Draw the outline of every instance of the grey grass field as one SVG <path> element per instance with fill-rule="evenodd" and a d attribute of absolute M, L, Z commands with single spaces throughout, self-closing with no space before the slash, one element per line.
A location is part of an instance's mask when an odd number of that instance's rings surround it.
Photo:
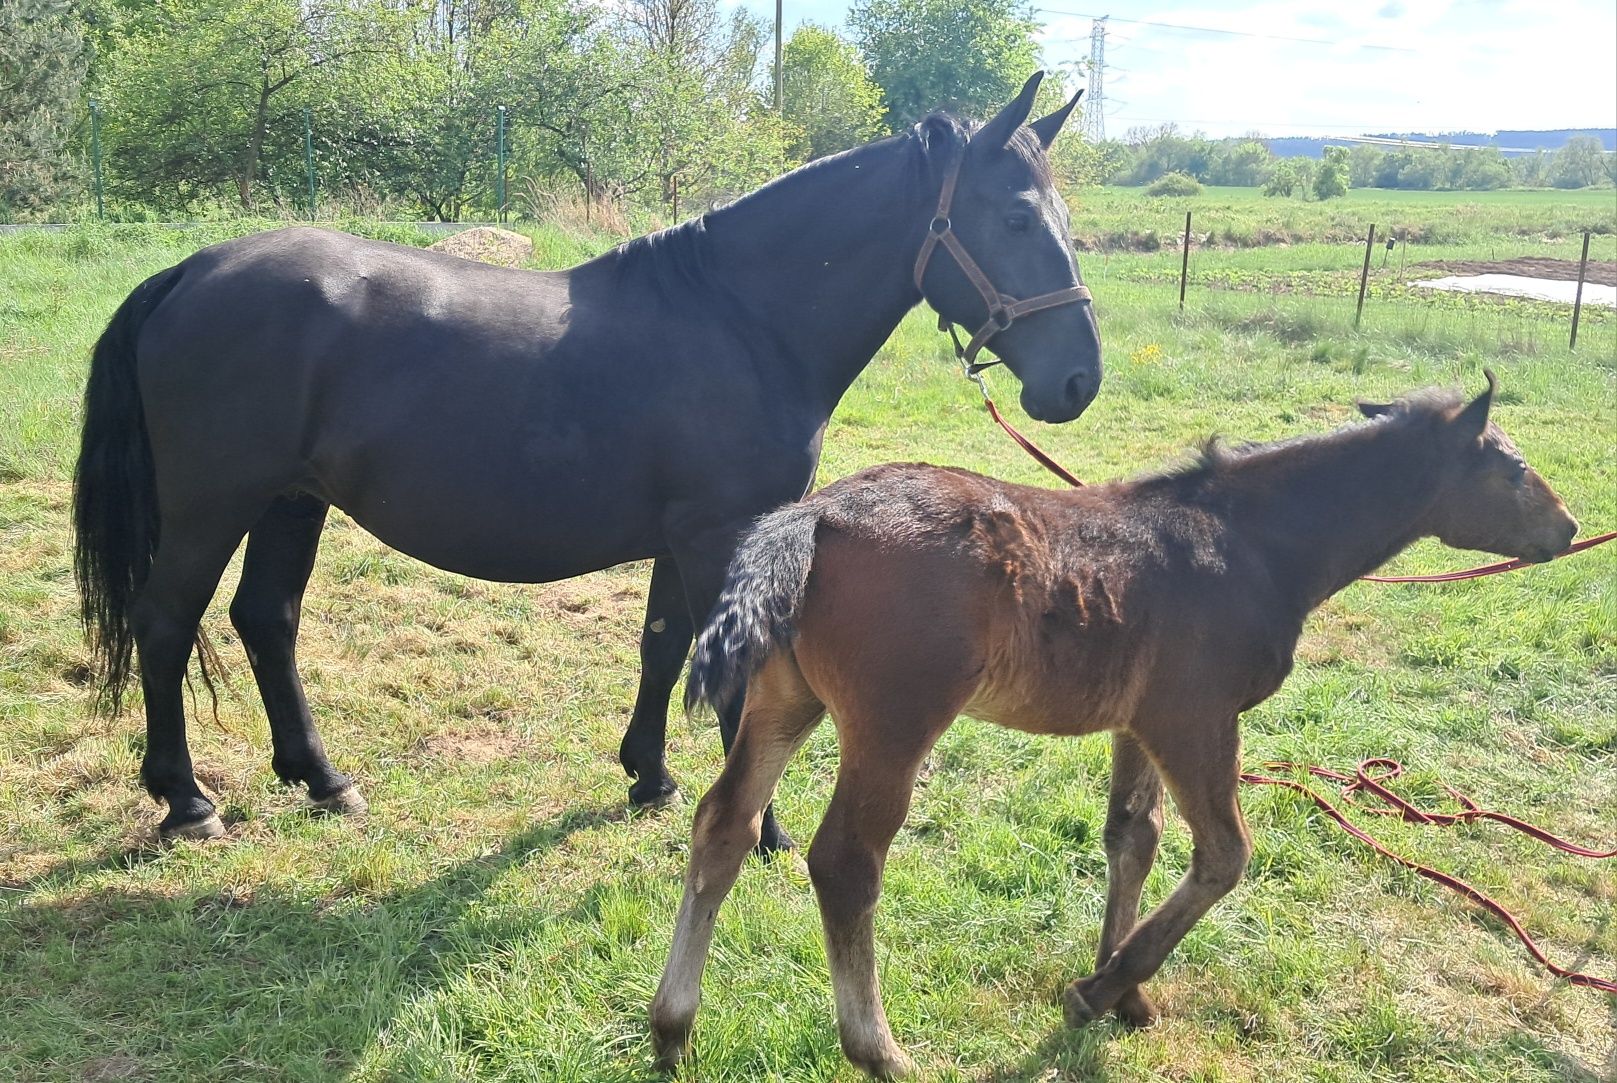
<path fill-rule="evenodd" d="M 327 530 L 302 622 L 302 671 L 329 750 L 372 801 L 364 821 L 317 819 L 272 779 L 265 720 L 242 661 L 222 684 L 216 723 L 199 684 L 191 720 L 193 755 L 230 828 L 222 842 L 155 847 L 156 812 L 134 780 L 144 739 L 138 715 L 95 717 L 73 586 L 67 509 L 88 347 L 130 287 L 205 243 L 267 222 L 180 229 L 100 226 L 0 238 L 0 1078 L 22 1080 L 636 1080 L 653 1078 L 645 1020 L 679 901 L 693 800 L 655 814 L 628 814 L 615 751 L 634 694 L 646 565 L 535 588 L 463 580 L 389 551 L 339 514 Z M 1167 1018 L 1151 1031 L 1063 1027 L 1057 991 L 1091 966 L 1103 901 L 1107 741 L 1035 739 L 962 719 L 936 748 L 890 862 L 876 930 L 890 1019 L 927 1080 L 1589 1081 L 1617 1079 L 1617 1001 L 1546 975 L 1493 917 L 1359 847 L 1299 796 L 1267 789 L 1242 794 L 1256 852 L 1245 882 L 1192 931 L 1155 984 Z M 1193 251 L 1189 305 L 1177 311 L 1177 252 L 1113 248 L 1081 257 L 1100 318 L 1109 371 L 1098 402 L 1075 424 L 1027 430 L 1080 476 L 1101 481 L 1173 464 L 1209 434 L 1264 440 L 1326 429 L 1357 416 L 1352 403 L 1438 383 L 1478 392 L 1487 365 L 1503 384 L 1495 416 L 1590 531 L 1617 528 L 1617 318 L 1589 309 L 1575 354 L 1566 348 L 1567 311 L 1550 305 L 1417 295 L 1377 264 L 1362 329 L 1351 323 L 1363 224 L 1430 226 L 1405 260 L 1577 257 L 1579 228 L 1598 228 L 1594 256 L 1617 259 L 1617 210 L 1609 193 L 1354 197 L 1322 213 L 1213 190 L 1193 205 L 1213 238 Z M 1288 685 L 1244 720 L 1245 763 L 1294 759 L 1345 769 L 1371 755 L 1408 763 L 1407 794 L 1440 805 L 1444 782 L 1588 845 L 1617 846 L 1617 545 L 1507 576 L 1432 588 L 1354 584 L 1313 616 Z M 813 893 L 793 861 L 750 862 L 721 915 L 686 1080 L 854 1080 L 839 1051 Z M 821 482 L 895 458 L 954 464 L 1033 484 L 1057 485 L 991 425 L 925 312 L 908 318 L 842 404 L 826 437 Z M 1555 960 L 1617 977 L 1617 867 L 1552 851 L 1494 825 L 1433 829 L 1359 816 L 1389 846 L 1471 881 L 1515 910 Z M 837 748 L 823 725 L 787 771 L 776 805 L 785 827 L 807 842 L 829 796 Z M 1107 190 L 1082 199 L 1073 216 L 1080 238 L 1176 231 L 1185 207 Z M 713 780 L 721 757 L 710 722 L 674 719 L 669 763 L 691 798 Z M 571 263 L 614 239 L 536 226 L 538 265 Z M 1187 865 L 1190 840 L 1172 816 L 1146 902 L 1160 901 Z M 1394 565 L 1429 572 L 1484 562 L 1423 542 Z M 227 661 L 242 657 L 225 612 L 233 569 L 205 623 Z M 990 376 L 1004 407 L 1016 401 L 1009 376 Z M 353 227 L 418 242 L 407 228 Z"/>

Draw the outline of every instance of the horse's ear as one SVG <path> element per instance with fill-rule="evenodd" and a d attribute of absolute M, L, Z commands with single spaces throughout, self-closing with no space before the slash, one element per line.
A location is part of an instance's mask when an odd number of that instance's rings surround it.
<path fill-rule="evenodd" d="M 1044 75 L 1043 71 L 1037 71 L 1026 82 L 1017 97 L 973 135 L 973 142 L 981 141 L 986 147 L 1001 148 L 1007 146 L 1014 134 L 1026 122 L 1031 111 L 1036 93 Z"/>
<path fill-rule="evenodd" d="M 1468 439 L 1476 439 L 1482 436 L 1487 427 L 1492 402 L 1497 389 L 1497 380 L 1491 369 L 1485 369 L 1484 374 L 1488 382 L 1488 388 L 1457 413 L 1455 421 L 1458 431 Z"/>
<path fill-rule="evenodd" d="M 1361 414 L 1367 418 L 1375 418 L 1387 415 L 1393 412 L 1396 404 L 1388 403 L 1375 403 L 1360 401 L 1357 406 Z"/>
<path fill-rule="evenodd" d="M 1029 123 L 1029 127 L 1034 131 L 1044 149 L 1048 150 L 1069 116 L 1076 106 L 1084 93 L 1081 88 L 1065 105 L 1044 117 Z"/>
<path fill-rule="evenodd" d="M 957 124 L 948 116 L 935 113 L 923 118 L 915 124 L 913 131 L 929 158 L 948 155 L 957 148 L 961 140 L 961 132 Z"/>

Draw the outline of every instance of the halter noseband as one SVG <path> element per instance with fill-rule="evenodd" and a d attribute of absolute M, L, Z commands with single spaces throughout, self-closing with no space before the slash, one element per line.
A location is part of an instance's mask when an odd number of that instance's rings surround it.
<path fill-rule="evenodd" d="M 940 243 L 948 250 L 961 270 L 978 291 L 987 306 L 987 318 L 965 347 L 961 346 L 952 322 L 939 313 L 939 329 L 948 331 L 953 339 L 957 356 L 967 367 L 968 374 L 972 375 L 999 362 L 975 363 L 974 358 L 994 336 L 1007 329 L 1019 318 L 1034 312 L 1067 304 L 1092 301 L 1091 292 L 1084 286 L 1078 285 L 1019 300 L 1000 293 L 991 283 L 953 231 L 950 211 L 960 169 L 965 155 L 963 151 L 951 164 L 944 180 L 936 213 L 929 223 L 927 234 L 916 259 L 914 274 L 915 285 L 924 297 L 923 279 L 930 257 Z"/>

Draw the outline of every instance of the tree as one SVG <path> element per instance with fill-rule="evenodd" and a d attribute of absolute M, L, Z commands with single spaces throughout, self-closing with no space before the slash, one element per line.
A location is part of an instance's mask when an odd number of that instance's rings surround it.
<path fill-rule="evenodd" d="M 783 118 L 802 132 L 789 147 L 794 158 L 810 160 L 856 146 L 873 138 L 883 130 L 882 91 L 871 79 L 854 47 L 830 30 L 807 23 L 797 29 L 783 47 Z"/>
<path fill-rule="evenodd" d="M 114 188 L 129 197 L 176 209 L 231 191 L 243 209 L 254 209 L 266 167 L 283 163 L 276 180 L 288 197 L 301 181 L 301 108 L 337 98 L 336 73 L 361 55 L 387 49 L 379 17 L 389 9 L 384 5 L 357 5 L 334 0 L 169 0 L 119 34 L 107 79 L 108 113 L 118 121 L 107 129 Z"/>
<path fill-rule="evenodd" d="M 1248 139 L 1240 142 L 1226 141 L 1218 146 L 1214 152 L 1207 175 L 1203 179 L 1212 184 L 1228 186 L 1255 187 L 1261 185 L 1268 176 L 1275 160 L 1273 154 L 1265 144 L 1255 139 Z"/>
<path fill-rule="evenodd" d="M 1185 173 L 1200 180 L 1208 177 L 1215 144 L 1199 135 L 1184 137 L 1173 123 L 1154 128 L 1131 129 L 1126 140 L 1132 147 L 1132 158 L 1128 166 L 1117 178 L 1118 183 L 1129 185 L 1145 185 L 1170 172 Z"/>
<path fill-rule="evenodd" d="M 1035 38 L 1039 25 L 1025 0 L 856 0 L 848 19 L 856 43 L 882 92 L 890 130 L 902 131 L 934 109 L 945 108 L 973 117 L 987 117 L 1010 100 L 1037 66 L 1038 50 Z"/>
<path fill-rule="evenodd" d="M 1612 176 L 1608 171 L 1612 168 L 1607 159 L 1613 157 L 1605 152 L 1599 139 L 1588 136 L 1579 136 L 1571 139 L 1559 150 L 1555 152 L 1549 171 L 1549 181 L 1556 188 L 1575 188 L 1593 186 Z"/>
<path fill-rule="evenodd" d="M 79 169 L 69 146 L 74 119 L 78 113 L 88 58 L 84 40 L 67 0 L 5 0 L 0 5 L 0 219 L 40 212 L 72 192 L 77 186 Z"/>
<path fill-rule="evenodd" d="M 1323 160 L 1316 170 L 1311 189 L 1318 200 L 1324 200 L 1345 196 L 1348 191 L 1349 165 L 1349 152 L 1347 148 L 1328 146 L 1323 150 Z"/>

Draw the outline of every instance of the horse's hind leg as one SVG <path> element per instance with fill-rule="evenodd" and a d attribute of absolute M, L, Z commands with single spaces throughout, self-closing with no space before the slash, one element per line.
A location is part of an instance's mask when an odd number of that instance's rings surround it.
<path fill-rule="evenodd" d="M 693 622 L 678 567 L 671 557 L 661 557 L 654 561 L 641 640 L 642 669 L 638 694 L 631 719 L 619 750 L 619 760 L 630 777 L 637 780 L 629 789 L 629 801 L 636 806 L 659 806 L 677 796 L 677 786 L 666 770 L 665 755 L 667 715 L 670 697 L 686 658 L 693 638 Z"/>
<path fill-rule="evenodd" d="M 131 610 L 131 627 L 138 651 L 147 718 L 147 743 L 140 774 L 147 792 L 169 806 L 158 830 L 162 839 L 216 837 L 225 831 L 214 807 L 197 786 L 186 739 L 182 686 L 200 619 L 246 527 L 232 527 L 226 511 L 218 519 L 202 522 L 163 513 L 161 538 L 147 578 Z"/>
<path fill-rule="evenodd" d="M 1104 839 L 1108 862 L 1108 887 L 1105 912 L 1097 955 L 1097 968 L 1104 966 L 1136 924 L 1144 882 L 1155 859 L 1162 830 L 1162 782 L 1153 764 L 1135 739 L 1122 731 L 1114 733 L 1111 785 Z M 1159 1012 L 1146 994 L 1137 987 L 1125 991 L 1115 1007 L 1119 1015 L 1132 1026 L 1148 1026 L 1156 1021 Z"/>
<path fill-rule="evenodd" d="M 914 712 L 884 712 L 880 724 L 870 724 L 857 717 L 837 718 L 842 761 L 830 806 L 810 848 L 808 864 L 821 911 L 842 1047 L 851 1062 L 879 1079 L 907 1076 L 913 1065 L 893 1039 L 883 1008 L 875 961 L 873 923 L 887 852 L 906 817 L 919 767 L 937 739 L 953 720 L 954 709 L 918 715 Z"/>
<path fill-rule="evenodd" d="M 1233 717 L 1201 723 L 1195 719 L 1175 726 L 1171 732 L 1135 733 L 1147 747 L 1192 834 L 1194 848 L 1189 870 L 1171 895 L 1126 936 L 1103 965 L 1091 976 L 1071 983 L 1064 993 L 1065 1014 L 1070 1025 L 1082 1024 L 1119 1005 L 1126 993 L 1155 974 L 1169 953 L 1211 906 L 1236 886 L 1244 872 L 1251 849 L 1238 802 L 1239 743 Z"/>
<path fill-rule="evenodd" d="M 653 1039 L 659 1064 L 669 1068 L 682 1058 L 699 1003 L 701 976 L 706 963 L 718 908 L 735 882 L 745 858 L 759 838 L 763 812 L 789 759 L 824 713 L 823 705 L 814 697 L 789 657 L 779 657 L 766 664 L 755 679 L 738 737 L 717 781 L 699 803 L 693 826 L 691 858 L 670 955 L 651 1008 Z"/>
<path fill-rule="evenodd" d="M 318 807 L 343 814 L 364 811 L 365 804 L 349 778 L 332 768 L 313 721 L 297 671 L 295 653 L 303 594 L 312 569 L 329 505 L 314 496 L 302 495 L 277 498 L 250 531 L 240 582 L 230 608 L 230 619 L 240 635 L 265 706 L 273 747 L 272 769 L 286 784 L 306 783 L 311 801 Z"/>

